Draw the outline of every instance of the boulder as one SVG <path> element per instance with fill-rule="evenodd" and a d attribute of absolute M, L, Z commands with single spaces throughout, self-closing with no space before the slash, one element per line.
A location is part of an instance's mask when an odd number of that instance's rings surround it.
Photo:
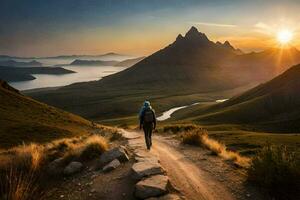
<path fill-rule="evenodd" d="M 163 196 L 157 197 L 152 197 L 145 200 L 181 200 L 182 198 L 175 194 L 168 194 Z"/>
<path fill-rule="evenodd" d="M 57 175 L 61 173 L 62 173 L 63 170 L 65 166 L 63 165 L 65 165 L 64 160 L 63 158 L 59 158 L 57 159 L 56 159 L 49 163 L 47 169 L 47 173 L 51 175 Z"/>
<path fill-rule="evenodd" d="M 152 175 L 163 174 L 164 170 L 163 169 L 159 163 L 149 162 L 145 161 L 147 162 L 141 162 L 135 163 L 132 167 L 133 174 L 133 178 L 139 180 L 143 178 L 144 177 L 150 176 Z"/>
<path fill-rule="evenodd" d="M 136 184 L 135 189 L 135 193 L 134 193 L 136 197 L 142 199 L 146 199 L 151 197 L 155 197 L 163 195 L 167 193 L 167 187 L 169 180 L 167 176 L 161 175 L 155 175 L 140 181 Z"/>
<path fill-rule="evenodd" d="M 100 158 L 99 163 L 100 166 L 103 166 L 107 164 L 116 159 L 117 159 L 121 162 L 125 162 L 129 160 L 129 158 L 126 152 L 126 151 L 125 147 L 121 146 L 122 147 L 117 147 L 103 153 Z"/>
<path fill-rule="evenodd" d="M 67 166 L 66 166 L 63 172 L 66 175 L 70 175 L 80 172 L 83 168 L 83 164 L 80 162 L 72 162 Z"/>
<path fill-rule="evenodd" d="M 120 161 L 117 159 L 115 159 L 108 164 L 103 167 L 103 172 L 107 172 L 111 171 L 115 169 L 119 166 L 120 166 Z"/>

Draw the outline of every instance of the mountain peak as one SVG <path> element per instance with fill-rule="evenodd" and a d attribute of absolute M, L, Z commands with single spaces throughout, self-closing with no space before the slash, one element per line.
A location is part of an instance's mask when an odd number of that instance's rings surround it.
<path fill-rule="evenodd" d="M 194 26 L 192 26 L 187 33 L 192 32 L 194 32 L 199 33 L 198 29 Z"/>
<path fill-rule="evenodd" d="M 200 33 L 196 27 L 192 26 L 186 34 L 185 37 L 191 37 L 200 35 Z"/>
<path fill-rule="evenodd" d="M 198 31 L 199 30 L 195 27 L 193 25 L 187 33 L 186 32 L 185 38 L 188 39 L 202 41 L 209 41 L 209 40 L 205 34 Z"/>
<path fill-rule="evenodd" d="M 184 39 L 184 37 L 180 34 L 179 34 L 176 39 L 176 41 L 178 41 Z"/>
<path fill-rule="evenodd" d="M 233 49 L 235 48 L 229 43 L 230 42 L 226 40 L 223 45 L 225 46 L 223 47 L 227 47 Z"/>

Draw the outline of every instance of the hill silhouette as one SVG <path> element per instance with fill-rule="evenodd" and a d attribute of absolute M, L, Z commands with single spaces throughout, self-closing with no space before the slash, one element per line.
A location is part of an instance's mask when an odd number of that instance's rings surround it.
<path fill-rule="evenodd" d="M 221 42 L 215 43 L 209 40 L 205 34 L 200 32 L 193 26 L 183 37 L 180 33 L 173 43 L 163 49 L 158 51 L 144 59 L 132 67 L 120 73 L 104 78 L 101 84 L 114 85 L 141 85 L 144 87 L 153 87 L 153 85 L 164 85 L 164 87 L 193 87 L 197 90 L 205 90 L 205 91 L 236 87 L 237 86 L 246 83 L 237 79 L 234 74 L 221 67 L 222 63 L 227 60 L 241 54 L 240 50 L 234 49 L 227 40 L 223 45 Z M 227 79 L 223 79 L 225 75 Z"/>
<path fill-rule="evenodd" d="M 139 57 L 137 58 L 127 59 L 117 63 L 118 64 L 113 65 L 115 66 L 122 67 L 129 67 L 134 65 L 144 59 L 146 57 Z"/>
<path fill-rule="evenodd" d="M 4 81 L 0 80 L 0 127 L 1 125 L 0 134 L 0 148 L 6 148 L 24 143 L 25 142 L 46 142 L 53 139 L 85 134 L 92 127 L 90 122 L 80 117 L 47 105 L 34 100 L 21 94 L 17 90 L 10 86 Z"/>
<path fill-rule="evenodd" d="M 292 67 L 282 74 L 273 79 L 250 90 L 223 103 L 206 108 L 198 113 L 200 116 L 195 119 L 198 121 L 245 124 L 249 124 L 266 130 L 288 132 L 299 132 L 300 128 L 300 96 L 299 92 L 300 84 L 300 64 Z"/>
<path fill-rule="evenodd" d="M 112 66 L 120 62 L 116 61 L 110 61 L 94 60 L 83 60 L 77 59 L 70 64 L 71 65 L 85 65 L 100 66 Z"/>
<path fill-rule="evenodd" d="M 71 70 L 65 69 L 61 67 L 12 67 L 0 66 L 0 79 L 10 82 L 17 81 L 22 81 L 33 80 L 36 78 L 31 74 L 49 74 L 60 75 L 64 74 L 77 73 Z"/>
<path fill-rule="evenodd" d="M 27 62 L 21 62 L 13 60 L 5 60 L 1 61 L 0 59 L 0 66 L 13 67 L 42 67 L 42 63 L 39 62 L 35 60 Z"/>

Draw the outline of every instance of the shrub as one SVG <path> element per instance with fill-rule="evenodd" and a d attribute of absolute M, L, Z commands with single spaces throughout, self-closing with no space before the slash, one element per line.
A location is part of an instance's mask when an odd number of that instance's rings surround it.
<path fill-rule="evenodd" d="M 102 137 L 95 135 L 90 137 L 85 141 L 80 154 L 80 158 L 84 160 L 91 159 L 99 156 L 108 149 L 108 146 L 106 140 Z"/>
<path fill-rule="evenodd" d="M 197 146 L 201 146 L 202 144 L 202 137 L 204 133 L 202 131 L 196 130 L 198 131 L 193 131 L 187 132 L 182 135 L 182 142 L 185 144 L 193 145 Z"/>
<path fill-rule="evenodd" d="M 273 196 L 279 199 L 293 199 L 293 197 L 300 195 L 300 164 L 294 153 L 290 152 L 283 146 L 272 146 L 268 144 L 262 149 L 252 161 L 251 167 L 248 170 L 248 180 L 257 184 L 265 189 Z"/>
<path fill-rule="evenodd" d="M 185 144 L 200 146 L 204 147 L 210 150 L 214 155 L 218 155 L 226 160 L 230 160 L 234 162 L 237 165 L 241 167 L 248 167 L 249 165 L 250 159 L 246 157 L 241 156 L 236 152 L 231 151 L 227 150 L 225 145 L 213 139 L 209 138 L 209 137 L 206 130 L 198 128 L 198 129 L 184 133 L 183 132 L 182 138 L 182 142 Z"/>
<path fill-rule="evenodd" d="M 190 124 L 186 124 L 180 125 L 180 124 L 178 125 L 169 125 L 165 126 L 162 128 L 162 132 L 167 132 L 175 134 L 177 133 L 184 132 L 193 131 L 191 130 L 199 129 L 200 127 L 196 125 Z"/>

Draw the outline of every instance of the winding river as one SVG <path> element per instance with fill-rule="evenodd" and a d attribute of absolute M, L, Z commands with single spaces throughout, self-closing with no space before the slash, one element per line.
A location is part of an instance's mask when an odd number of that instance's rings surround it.
<path fill-rule="evenodd" d="M 157 118 L 158 121 L 164 121 L 172 117 L 170 116 L 175 112 L 182 109 L 192 106 L 200 104 L 200 102 L 198 102 L 193 104 L 177 107 L 172 108 L 162 113 L 162 115 L 158 117 Z M 214 102 L 218 103 L 221 103 L 226 101 L 229 99 L 219 99 Z"/>

